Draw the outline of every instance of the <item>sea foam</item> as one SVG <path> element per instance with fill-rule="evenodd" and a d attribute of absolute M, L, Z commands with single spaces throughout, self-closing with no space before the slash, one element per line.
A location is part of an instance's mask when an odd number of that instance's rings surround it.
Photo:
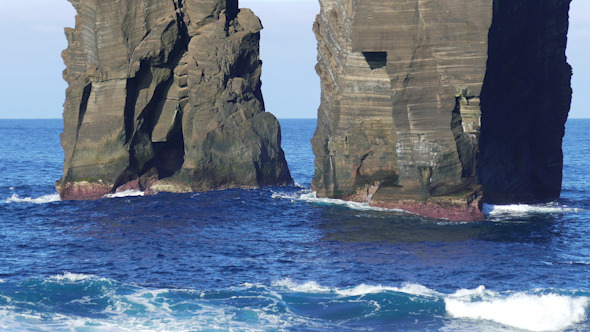
<path fill-rule="evenodd" d="M 103 197 L 106 198 L 114 198 L 131 197 L 144 196 L 145 194 L 144 192 L 131 189 L 133 190 L 127 190 L 111 194 L 107 194 Z"/>
<path fill-rule="evenodd" d="M 352 296 L 361 296 L 369 294 L 376 294 L 389 291 L 392 292 L 404 293 L 406 294 L 427 297 L 436 297 L 441 295 L 437 292 L 419 284 L 409 283 L 405 283 L 400 287 L 391 287 L 379 285 L 375 286 L 371 285 L 362 284 L 352 288 L 344 289 L 336 289 L 335 292 L 339 295 L 347 297 Z"/>
<path fill-rule="evenodd" d="M 427 298 L 444 300 L 446 313 L 450 316 L 457 319 L 486 320 L 501 324 L 508 327 L 534 331 L 556 331 L 565 329 L 585 320 L 590 301 L 589 297 L 576 297 L 552 293 L 539 293 L 535 291 L 528 293 L 523 292 L 515 293 L 500 293 L 488 290 L 483 285 L 473 289 L 461 289 L 451 294 L 441 293 L 419 284 L 411 283 L 405 283 L 400 287 L 361 284 L 357 286 L 348 288 L 332 288 L 321 285 L 314 281 L 298 283 L 286 278 L 273 283 L 272 286 L 300 293 L 320 293 L 342 297 L 353 297 L 390 292 L 394 292 Z"/>
<path fill-rule="evenodd" d="M 401 287 L 394 287 L 379 285 L 373 285 L 361 284 L 354 287 L 344 288 L 332 288 L 320 285 L 314 281 L 310 281 L 303 283 L 299 283 L 292 281 L 289 277 L 281 280 L 273 282 L 271 286 L 286 289 L 293 292 L 308 293 L 318 293 L 333 294 L 344 297 L 348 297 L 361 296 L 369 294 L 376 294 L 386 292 L 395 292 L 427 297 L 434 297 L 441 296 L 441 294 L 422 285 L 413 283 L 403 283 Z"/>
<path fill-rule="evenodd" d="M 507 215 L 512 216 L 525 216 L 535 214 L 548 214 L 577 213 L 582 211 L 581 209 L 573 208 L 555 203 L 551 203 L 547 204 L 523 204 L 501 205 L 484 204 L 483 208 L 483 212 L 486 216 L 490 217 Z"/>
<path fill-rule="evenodd" d="M 329 293 L 333 291 L 331 288 L 327 287 L 321 286 L 315 281 L 311 281 L 304 283 L 297 283 L 293 281 L 289 278 L 284 278 L 286 279 L 279 280 L 272 283 L 273 288 L 274 287 L 286 289 L 294 292 L 307 293 Z"/>
<path fill-rule="evenodd" d="M 46 195 L 36 198 L 27 197 L 21 198 L 18 194 L 14 194 L 9 198 L 5 200 L 5 203 L 24 203 L 39 204 L 43 204 L 60 201 L 61 200 L 59 194 L 55 193 L 55 194 Z"/>
<path fill-rule="evenodd" d="M 97 282 L 105 282 L 110 283 L 114 282 L 111 279 L 99 277 L 95 275 L 89 274 L 74 273 L 68 272 L 64 272 L 64 273 L 47 277 L 44 281 L 45 283 L 50 282 L 48 283 L 55 282 L 59 284 L 74 284 L 84 282 L 90 282 L 88 283 Z"/>
<path fill-rule="evenodd" d="M 482 286 L 472 290 L 460 290 L 444 298 L 447 313 L 454 318 L 491 321 L 508 326 L 531 331 L 555 331 L 565 329 L 586 319 L 586 311 L 590 302 L 588 297 L 575 297 L 553 293 L 545 294 L 526 293 L 522 292 L 503 295 L 486 289 Z"/>
<path fill-rule="evenodd" d="M 53 275 L 46 279 L 49 281 L 58 281 L 75 282 L 96 279 L 97 277 L 93 275 L 85 274 L 80 274 L 68 272 L 64 272 L 63 274 Z"/>
<path fill-rule="evenodd" d="M 472 289 L 459 289 L 453 293 L 445 294 L 416 283 L 403 283 L 399 287 L 362 284 L 352 287 L 328 287 L 315 281 L 299 282 L 286 278 L 272 282 L 270 286 L 247 283 L 235 288 L 205 291 L 164 288 L 152 288 L 131 284 L 122 284 L 111 281 L 96 288 L 94 283 L 103 279 L 94 275 L 65 272 L 45 279 L 43 283 L 28 283 L 23 284 L 30 292 L 41 291 L 44 295 L 48 289 L 46 283 L 58 288 L 39 304 L 29 303 L 17 293 L 13 293 L 15 299 L 6 301 L 0 307 L 0 329 L 15 330 L 73 330 L 114 331 L 237 330 L 254 331 L 298 329 L 320 330 L 337 327 L 341 319 L 334 324 L 322 318 L 297 313 L 301 306 L 300 299 L 306 299 L 304 307 L 318 306 L 318 312 L 327 306 L 335 309 L 344 304 L 361 311 L 356 316 L 361 321 L 373 314 L 380 318 L 381 313 L 394 310 L 402 315 L 433 315 L 445 318 L 441 330 L 456 331 L 488 330 L 501 331 L 520 329 L 535 331 L 552 331 L 572 328 L 586 320 L 589 298 L 555 290 L 534 290 L 520 293 L 491 291 L 482 286 Z M 410 303 L 419 303 L 418 308 L 413 305 L 401 308 L 390 296 L 392 292 L 408 294 Z M 59 312 L 45 312 L 46 305 L 51 310 L 65 303 L 69 306 L 74 305 L 82 314 L 65 315 Z M 65 300 L 60 295 L 62 291 L 69 291 L 72 284 L 81 284 L 80 293 Z M 21 311 L 22 306 L 37 308 L 38 311 Z M 295 298 L 284 296 L 288 292 L 300 293 Z"/>
<path fill-rule="evenodd" d="M 282 199 L 294 201 L 299 201 L 322 205 L 326 205 L 339 206 L 349 208 L 354 210 L 367 211 L 395 211 L 399 212 L 403 210 L 381 208 L 377 207 L 370 206 L 368 202 L 359 202 L 347 201 L 339 199 L 323 198 L 318 198 L 316 192 L 312 192 L 308 190 L 302 191 L 290 194 L 286 193 L 278 192 L 272 192 L 272 198 L 278 199 Z"/>

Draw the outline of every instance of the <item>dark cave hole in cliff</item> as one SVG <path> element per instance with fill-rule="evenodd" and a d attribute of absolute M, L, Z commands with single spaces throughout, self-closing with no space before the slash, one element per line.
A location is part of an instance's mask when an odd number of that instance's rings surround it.
<path fill-rule="evenodd" d="M 152 143 L 152 146 L 156 155 L 156 163 L 155 165 L 160 179 L 170 177 L 179 170 L 184 162 L 184 142 L 182 137 L 182 133 L 180 130 L 180 135 L 174 135 L 180 137 L 164 142 L 156 142 Z"/>
<path fill-rule="evenodd" d="M 174 122 L 164 142 L 152 142 L 152 147 L 155 154 L 155 166 L 160 179 L 170 177 L 180 170 L 185 160 L 185 150 L 182 123 L 182 110 L 178 107 L 175 115 Z"/>
<path fill-rule="evenodd" d="M 124 182 L 143 175 L 155 167 L 159 179 L 170 177 L 179 170 L 184 162 L 184 141 L 182 129 L 182 110 L 177 106 L 173 122 L 165 138 L 154 142 L 153 132 L 161 117 L 168 99 L 166 99 L 175 80 L 172 76 L 163 80 L 156 85 L 152 96 L 148 103 L 138 108 L 137 100 L 141 93 L 150 89 L 155 81 L 151 66 L 146 62 L 142 62 L 140 68 L 135 77 L 128 80 L 127 96 L 124 115 L 126 134 L 126 141 L 129 145 L 130 157 L 130 168 L 123 174 L 118 182 Z M 146 160 L 146 151 L 153 150 L 152 160 Z M 173 64 L 177 63 L 182 55 L 176 55 L 173 59 Z"/>
<path fill-rule="evenodd" d="M 153 135 L 156 124 L 159 122 L 165 107 L 169 93 L 174 81 L 172 77 L 158 85 L 154 93 L 154 97 L 146 107 L 142 113 L 143 124 L 140 126 L 140 130 L 149 138 L 154 153 L 153 166 L 157 171 L 159 179 L 170 177 L 179 170 L 184 162 L 185 151 L 182 122 L 183 113 L 180 104 L 176 106 L 173 122 L 164 139 L 160 141 L 155 141 Z M 139 171 L 142 173 L 148 171 L 149 166 Z"/>
<path fill-rule="evenodd" d="M 89 100 L 92 90 L 92 83 L 89 83 L 84 87 L 82 96 L 82 100 L 80 104 L 80 108 L 79 111 L 77 128 L 76 133 L 79 134 L 80 129 L 82 125 L 87 109 Z"/>
<path fill-rule="evenodd" d="M 386 67 L 387 61 L 387 52 L 363 52 L 363 54 L 367 62 L 372 70 L 373 70 Z"/>

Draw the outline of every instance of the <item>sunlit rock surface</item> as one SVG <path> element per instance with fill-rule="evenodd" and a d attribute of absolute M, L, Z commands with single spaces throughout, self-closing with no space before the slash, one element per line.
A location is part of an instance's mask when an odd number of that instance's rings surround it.
<path fill-rule="evenodd" d="M 482 0 L 412 1 L 390 0 L 321 0 L 321 12 L 314 27 L 319 49 L 317 71 L 322 81 L 322 99 L 318 114 L 318 127 L 312 142 L 316 161 L 313 185 L 319 196 L 368 201 L 373 205 L 403 209 L 430 217 L 457 220 L 483 220 L 480 208 L 482 199 L 492 203 L 530 202 L 558 198 L 561 190 L 562 159 L 561 144 L 571 99 L 571 70 L 565 58 L 569 0 Z"/>
<path fill-rule="evenodd" d="M 62 199 L 88 199 L 99 198 L 108 193 L 128 189 L 181 192 L 237 187 L 251 187 L 288 184 L 292 182 L 280 143 L 280 127 L 274 116 L 265 112 L 261 91 L 259 49 L 261 22 L 248 8 L 239 10 L 237 0 L 129 0 L 123 1 L 69 0 L 78 12 L 75 29 L 65 29 L 69 44 L 63 55 L 66 66 L 64 77 L 69 84 L 64 110 L 64 130 L 62 141 L 65 157 L 62 179 L 56 184 Z"/>

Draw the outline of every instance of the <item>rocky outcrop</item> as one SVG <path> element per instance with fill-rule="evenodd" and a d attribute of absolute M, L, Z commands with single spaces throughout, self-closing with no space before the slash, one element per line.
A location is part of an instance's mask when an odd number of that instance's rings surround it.
<path fill-rule="evenodd" d="M 280 128 L 277 120 L 264 110 L 260 78 L 259 42 L 262 26 L 258 18 L 248 9 L 238 9 L 237 0 L 129 0 L 123 1 L 69 0 L 78 12 L 75 29 L 65 29 L 69 47 L 62 53 L 66 67 L 64 78 L 69 83 L 64 108 L 64 130 L 61 139 L 65 154 L 63 177 L 56 185 L 63 199 L 95 199 L 107 193 L 128 189 L 181 192 L 237 187 L 252 187 L 289 184 L 292 180 L 280 144 Z"/>
<path fill-rule="evenodd" d="M 319 49 L 317 70 L 322 82 L 322 99 L 318 114 L 318 126 L 312 142 L 316 159 L 313 186 L 319 196 L 368 201 L 373 205 L 403 209 L 430 217 L 457 220 L 477 220 L 485 218 L 479 208 L 482 198 L 491 203 L 531 202 L 559 197 L 562 165 L 561 142 L 571 96 L 570 82 L 571 70 L 565 59 L 565 42 L 568 26 L 569 0 L 400 1 L 396 0 L 321 0 L 321 12 L 314 27 Z"/>

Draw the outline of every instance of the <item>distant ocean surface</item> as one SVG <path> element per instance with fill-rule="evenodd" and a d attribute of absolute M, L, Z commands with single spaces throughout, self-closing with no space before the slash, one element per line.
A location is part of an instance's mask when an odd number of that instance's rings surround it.
<path fill-rule="evenodd" d="M 283 145 L 296 186 L 186 194 L 161 194 L 143 197 L 136 191 L 97 201 L 61 202 L 53 185 L 60 176 L 63 156 L 59 141 L 62 120 L 0 120 L 0 331 L 470 331 L 590 331 L 590 120 L 570 120 L 567 124 L 563 194 L 559 201 L 541 205 L 486 206 L 488 221 L 477 223 L 455 223 L 425 219 L 407 213 L 374 209 L 362 204 L 316 198 L 309 190 L 314 169 L 310 143 L 316 120 L 282 120 Z"/>

